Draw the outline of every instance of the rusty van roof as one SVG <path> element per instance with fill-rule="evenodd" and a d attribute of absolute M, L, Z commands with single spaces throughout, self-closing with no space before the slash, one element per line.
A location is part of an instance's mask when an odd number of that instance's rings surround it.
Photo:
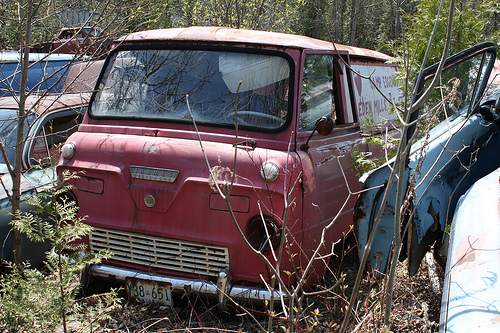
<path fill-rule="evenodd" d="M 333 43 L 304 36 L 282 33 L 251 30 L 245 30 L 222 27 L 190 27 L 186 28 L 178 28 L 151 30 L 133 33 L 118 39 L 116 43 L 133 42 L 153 42 L 172 41 L 195 42 L 220 43 L 239 43 L 259 45 L 274 45 L 291 48 L 322 50 L 332 50 L 332 44 Z M 375 59 L 381 61 L 388 61 L 391 57 L 383 53 L 371 50 L 339 44 L 334 44 L 338 50 L 348 51 L 351 56 Z"/>

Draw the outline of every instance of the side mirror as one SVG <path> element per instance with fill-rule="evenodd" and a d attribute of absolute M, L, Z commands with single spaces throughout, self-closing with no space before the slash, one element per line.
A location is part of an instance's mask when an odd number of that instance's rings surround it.
<path fill-rule="evenodd" d="M 500 94 L 496 101 L 494 108 L 495 115 L 496 114 L 498 115 L 500 112 Z"/>
<path fill-rule="evenodd" d="M 316 130 L 320 135 L 324 136 L 328 135 L 332 132 L 334 125 L 334 124 L 333 120 L 329 117 L 323 117 L 319 119 L 318 119 L 314 128 L 306 142 L 306 143 L 302 144 L 300 148 L 301 150 L 307 152 L 309 148 L 309 147 L 308 143 L 315 132 Z"/>

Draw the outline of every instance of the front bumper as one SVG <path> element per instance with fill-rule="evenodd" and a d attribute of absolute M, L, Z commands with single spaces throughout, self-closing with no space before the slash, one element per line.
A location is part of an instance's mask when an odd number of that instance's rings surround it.
<path fill-rule="evenodd" d="M 257 302 L 271 301 L 271 295 L 275 301 L 279 301 L 284 294 L 277 291 L 271 291 L 267 289 L 255 287 L 233 285 L 231 279 L 229 271 L 225 270 L 219 272 L 216 284 L 204 279 L 193 279 L 176 277 L 161 275 L 100 264 L 101 265 L 92 265 L 89 272 L 91 276 L 102 279 L 110 280 L 124 283 L 127 278 L 132 278 L 168 284 L 173 292 L 195 291 L 208 296 L 216 297 L 219 303 L 223 303 L 228 297 L 234 300 L 242 301 L 243 300 Z"/>

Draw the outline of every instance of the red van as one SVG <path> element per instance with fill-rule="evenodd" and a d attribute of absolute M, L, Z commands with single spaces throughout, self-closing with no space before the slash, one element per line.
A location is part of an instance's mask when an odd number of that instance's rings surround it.
<path fill-rule="evenodd" d="M 81 173 L 81 178 L 73 182 L 77 189 L 72 194 L 80 208 L 79 212 L 94 229 L 88 240 L 89 250 L 110 249 L 113 258 L 90 268 L 90 276 L 124 282 L 130 296 L 146 300 L 169 301 L 171 291 L 196 291 L 210 295 L 264 300 L 270 298 L 272 288 L 266 288 L 276 269 L 286 285 L 302 280 L 312 287 L 324 276 L 333 246 L 352 227 L 355 192 L 360 189 L 350 155 L 361 141 L 360 117 L 390 120 L 389 103 L 368 81 L 352 73 L 348 66 L 371 78 L 390 100 L 397 101 L 399 92 L 392 79 L 396 67 L 385 63 L 390 57 L 375 51 L 345 46 L 296 35 L 215 27 L 192 27 L 134 33 L 119 40 L 107 58 L 87 113 L 77 132 L 71 136 L 63 148 L 58 173 L 68 170 Z"/>

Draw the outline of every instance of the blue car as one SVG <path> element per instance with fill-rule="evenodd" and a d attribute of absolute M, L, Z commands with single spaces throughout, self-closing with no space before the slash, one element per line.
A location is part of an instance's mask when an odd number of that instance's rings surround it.
<path fill-rule="evenodd" d="M 56 165 L 60 154 L 58 148 L 78 127 L 86 110 L 94 86 L 102 66 L 102 61 L 92 62 L 75 63 L 68 72 L 66 79 L 61 85 L 61 90 L 65 94 L 47 94 L 42 98 L 33 94 L 26 99 L 25 107 L 28 115 L 25 126 L 25 143 L 22 156 L 22 168 L 21 191 L 24 198 L 43 190 L 53 185 L 57 178 L 55 170 L 52 166 Z M 8 170 L 7 163 L 14 165 L 18 115 L 19 106 L 17 97 L 13 96 L 0 97 L 0 138 L 5 148 L 7 161 L 0 157 L 0 257 L 2 261 L 13 261 L 12 246 L 11 205 L 8 194 L 12 192 L 12 179 Z M 27 239 L 23 239 L 22 260 L 30 262 L 35 267 L 40 265 L 45 258 L 45 252 L 49 249 L 47 244 L 32 243 Z M 21 203 L 21 211 L 27 211 L 31 208 L 24 199 Z"/>
<path fill-rule="evenodd" d="M 411 154 L 406 164 L 406 173 L 401 180 L 409 200 L 402 212 L 403 217 L 402 230 L 409 230 L 403 234 L 403 257 L 407 257 L 410 276 L 416 273 L 424 256 L 432 247 L 436 258 L 441 258 L 441 253 L 447 253 L 440 322 L 440 332 L 498 332 L 500 328 L 500 246 L 500 146 L 500 84 L 491 80 L 496 57 L 496 50 L 492 43 L 483 43 L 447 59 L 435 91 L 429 96 L 425 105 L 415 112 L 415 117 L 427 114 L 432 116 L 427 118 L 429 130 L 426 135 L 411 146 Z M 367 263 L 370 268 L 383 273 L 387 272 L 392 253 L 391 248 L 394 236 L 396 210 L 402 209 L 396 205 L 396 185 L 391 188 L 387 200 L 383 200 L 394 159 L 385 165 L 363 177 L 365 191 L 358 199 L 355 223 L 359 244 L 360 255 L 368 255 Z M 422 82 L 417 91 L 423 91 L 435 77 L 437 64 L 423 71 L 420 75 Z M 440 114 L 432 114 L 436 105 L 444 111 Z M 372 241 L 372 246 L 367 254 L 365 246 Z M 377 216 L 381 217 L 377 224 Z"/>
<path fill-rule="evenodd" d="M 403 188 L 410 189 L 409 195 L 410 201 L 403 212 L 406 216 L 401 230 L 409 230 L 404 235 L 403 256 L 408 257 L 409 272 L 412 276 L 418 270 L 421 260 L 433 244 L 438 249 L 446 227 L 451 223 L 456 205 L 461 195 L 465 193 L 475 181 L 496 169 L 500 164 L 500 154 L 496 153 L 500 145 L 500 134 L 498 116 L 490 102 L 483 99 L 496 56 L 496 49 L 492 43 L 483 43 L 459 53 L 447 59 L 436 87 L 426 100 L 422 107 L 414 111 L 413 118 L 428 115 L 424 120 L 430 130 L 423 138 L 412 144 L 410 157 L 406 162 L 406 172 L 403 178 Z M 402 207 L 396 207 L 396 183 L 392 187 L 386 201 L 382 202 L 394 161 L 392 160 L 385 165 L 371 172 L 363 178 L 365 191 L 359 197 L 354 221 L 361 256 L 371 236 L 373 241 L 368 257 L 367 266 L 381 272 L 386 272 L 390 258 L 395 225 L 395 212 Z M 422 93 L 435 76 L 438 64 L 424 70 L 420 75 L 422 79 L 416 90 Z M 380 211 L 381 220 L 377 226 L 376 219 Z M 442 112 L 434 112 L 436 105 Z M 410 129 L 410 133 L 416 129 Z"/>
<path fill-rule="evenodd" d="M 29 68 L 27 80 L 26 90 L 32 93 L 41 93 L 45 92 L 56 93 L 61 93 L 64 86 L 65 79 L 74 60 L 74 56 L 65 54 L 53 54 L 29 53 Z M 0 96 L 15 95 L 19 95 L 21 76 L 20 67 L 20 61 L 21 57 L 20 53 L 13 51 L 4 51 L 0 53 Z"/>
<path fill-rule="evenodd" d="M 500 187 L 500 168 L 477 181 L 461 198 L 456 208 L 451 228 L 441 307 L 440 332 L 500 332 L 500 285 L 498 280 L 500 276 L 500 216 L 499 209 Z"/>

